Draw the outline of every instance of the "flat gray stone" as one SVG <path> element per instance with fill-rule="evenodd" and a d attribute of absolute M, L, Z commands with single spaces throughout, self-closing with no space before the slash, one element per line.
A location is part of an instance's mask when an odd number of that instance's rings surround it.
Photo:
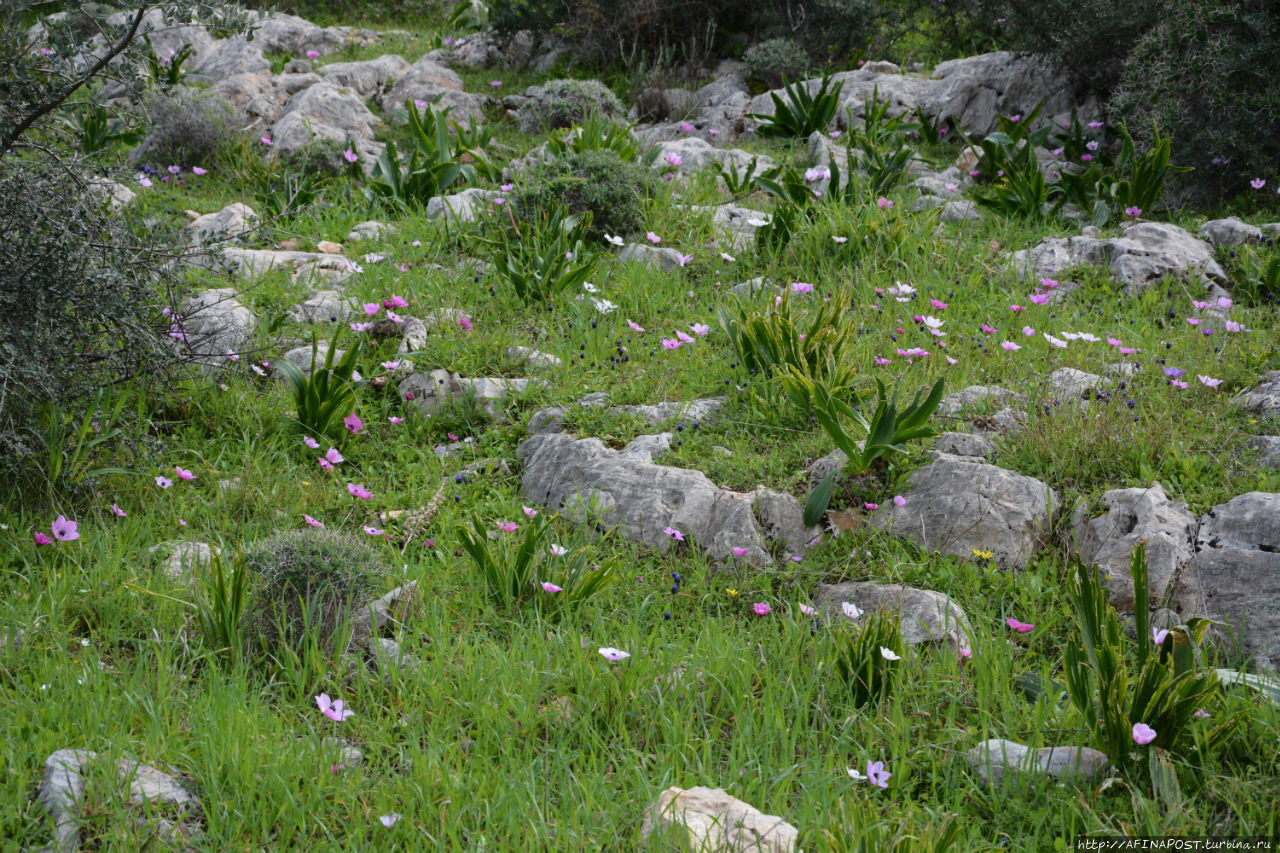
<path fill-rule="evenodd" d="M 899 629 L 903 640 L 910 646 L 947 643 L 959 654 L 970 650 L 971 627 L 963 609 L 946 594 L 902 585 L 866 582 L 848 582 L 834 585 L 819 584 L 813 602 L 832 622 L 857 621 L 863 618 L 850 619 L 842 605 L 847 602 L 855 606 L 862 615 L 888 610 L 899 614 Z"/>
<path fill-rule="evenodd" d="M 1134 591 L 1130 570 L 1132 549 L 1140 542 L 1147 541 L 1148 582 L 1153 604 L 1167 604 L 1174 594 L 1181 573 L 1195 555 L 1193 545 L 1198 522 L 1183 503 L 1170 501 L 1160 483 L 1153 483 L 1151 487 L 1107 491 L 1103 496 L 1106 512 L 1096 518 L 1087 518 L 1087 506 L 1081 505 L 1074 514 L 1072 525 L 1076 548 L 1083 563 L 1097 567 L 1107 586 L 1110 601 L 1120 612 L 1133 611 Z"/>
<path fill-rule="evenodd" d="M 614 451 L 595 438 L 577 440 L 563 433 L 534 435 L 523 442 L 517 452 L 523 466 L 521 492 L 525 499 L 553 509 L 590 503 L 591 497 L 608 506 L 602 521 L 617 526 L 625 536 L 667 554 L 675 545 L 675 540 L 664 531 L 669 527 L 681 531 L 688 545 L 696 545 L 715 560 L 740 560 L 759 567 L 773 562 L 766 547 L 768 534 L 756 521 L 755 510 L 758 494 L 733 492 L 717 487 L 700 471 L 657 465 L 645 459 L 643 453 Z M 748 549 L 744 558 L 732 557 L 733 547 Z"/>
<path fill-rule="evenodd" d="M 1218 247 L 1241 245 L 1250 241 L 1261 241 L 1264 236 L 1262 231 L 1257 227 L 1243 222 L 1237 217 L 1229 217 L 1208 221 L 1199 226 L 1198 233 L 1213 246 Z"/>
<path fill-rule="evenodd" d="M 962 457 L 971 457 L 994 460 L 996 453 L 995 445 L 985 436 L 975 434 L 959 432 L 948 432 L 939 436 L 935 445 L 935 451 Z"/>
<path fill-rule="evenodd" d="M 1045 544 L 1057 506 L 1056 492 L 1040 481 L 976 459 L 937 453 L 934 461 L 914 471 L 904 506 L 888 503 L 870 515 L 872 525 L 910 539 L 928 551 L 951 554 L 966 560 L 974 559 L 974 550 L 992 553 L 997 564 L 1004 570 L 1025 570 L 1036 551 Z"/>
<path fill-rule="evenodd" d="M 1255 451 L 1259 454 L 1254 461 L 1259 466 L 1270 468 L 1280 468 L 1280 436 L 1254 436 L 1245 444 L 1248 449 Z"/>
<path fill-rule="evenodd" d="M 354 310 L 350 300 L 335 290 L 322 290 L 314 293 L 305 300 L 290 309 L 290 316 L 296 323 L 332 323 L 345 322 L 353 316 Z"/>
<path fill-rule="evenodd" d="M 1242 406 L 1248 411 L 1270 418 L 1280 417 L 1280 370 L 1269 371 L 1255 386 L 1232 399 L 1234 404 Z"/>
<path fill-rule="evenodd" d="M 1092 780 L 1105 770 L 1108 760 L 1104 754 L 1092 748 L 1075 746 L 1032 749 L 1015 742 L 999 739 L 990 739 L 966 752 L 966 761 L 971 772 L 976 773 L 983 784 L 995 785 L 1036 776 L 1049 780 Z"/>

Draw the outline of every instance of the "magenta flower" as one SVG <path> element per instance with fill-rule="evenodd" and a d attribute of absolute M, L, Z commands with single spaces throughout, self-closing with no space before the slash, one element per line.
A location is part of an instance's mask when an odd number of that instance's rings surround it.
<path fill-rule="evenodd" d="M 404 417 L 393 416 L 389 416 L 389 422 L 393 424 L 398 424 L 404 421 Z"/>
<path fill-rule="evenodd" d="M 645 328 L 640 326 L 628 318 L 626 322 L 630 328 L 634 331 L 639 332 L 644 332 L 647 330 Z"/>
<path fill-rule="evenodd" d="M 69 541 L 73 541 L 79 538 L 78 527 L 78 523 L 68 519 L 63 515 L 59 515 L 52 525 L 52 532 L 55 539 L 62 542 Z"/>
<path fill-rule="evenodd" d="M 676 152 L 666 152 L 665 158 L 668 164 L 674 167 L 679 167 L 682 163 L 682 159 Z"/>
<path fill-rule="evenodd" d="M 873 511 L 878 509 L 879 505 L 876 503 L 866 502 L 864 504 L 864 508 L 869 511 Z"/>
<path fill-rule="evenodd" d="M 664 348 L 670 350 L 675 350 L 680 348 L 682 344 L 679 340 L 673 339 L 663 338 L 661 342 Z"/>
<path fill-rule="evenodd" d="M 1013 342 L 1009 341 L 1001 341 L 1001 346 L 1004 350 L 1009 351 L 1013 351 L 1020 350 L 1021 346 Z"/>
<path fill-rule="evenodd" d="M 682 132 L 687 133 L 691 132 L 695 129 L 694 125 L 693 125 L 686 121 L 682 121 L 680 125 Z"/>
<path fill-rule="evenodd" d="M 803 282 L 792 282 L 791 287 L 792 291 L 798 293 L 811 293 L 813 290 L 813 286 L 811 283 Z"/>
<path fill-rule="evenodd" d="M 304 444 L 308 447 L 312 449 L 318 449 L 319 445 L 318 441 L 314 438 L 310 436 L 303 437 Z"/>
<path fill-rule="evenodd" d="M 1047 304 L 1049 300 L 1048 294 L 1032 294 L 1027 298 L 1034 304 L 1043 306 Z"/>
<path fill-rule="evenodd" d="M 54 540 L 42 532 L 36 531 L 34 534 L 34 539 L 37 545 L 39 546 L 52 544 Z"/>
<path fill-rule="evenodd" d="M 184 469 L 180 466 L 175 466 L 175 469 L 179 478 L 185 481 L 195 479 L 195 475 L 188 469 Z"/>
<path fill-rule="evenodd" d="M 336 722 L 341 722 L 354 715 L 353 711 L 346 709 L 343 700 L 331 700 L 327 694 L 322 693 L 316 697 L 317 705 L 323 714 L 330 719 Z"/>
<path fill-rule="evenodd" d="M 753 604 L 753 612 L 758 616 L 763 616 L 768 615 L 771 611 L 771 607 L 769 604 L 762 602 L 757 602 Z"/>
<path fill-rule="evenodd" d="M 499 530 L 505 533 L 511 533 L 518 529 L 518 523 L 507 521 L 499 521 L 496 525 Z"/>
<path fill-rule="evenodd" d="M 818 615 L 818 610 L 812 606 L 802 603 L 801 603 L 798 608 L 802 615 L 813 617 Z"/>
<path fill-rule="evenodd" d="M 342 153 L 345 160 L 349 163 L 353 164 L 357 162 L 359 158 L 358 154 L 351 149 L 345 149 Z"/>
<path fill-rule="evenodd" d="M 344 418 L 343 422 L 345 427 L 354 434 L 358 434 L 364 428 L 364 424 L 357 414 L 353 412 Z"/>
<path fill-rule="evenodd" d="M 348 492 L 354 497 L 367 500 L 372 498 L 374 494 L 366 489 L 362 484 L 349 483 L 347 487 Z"/>
<path fill-rule="evenodd" d="M 1256 178 L 1250 181 L 1250 185 L 1253 189 L 1258 190 L 1262 189 L 1265 186 L 1266 182 L 1264 179 Z"/>
<path fill-rule="evenodd" d="M 1135 743 L 1139 745 L 1145 745 L 1150 743 L 1155 739 L 1157 735 L 1156 731 L 1144 723 L 1138 722 L 1133 725 L 1132 732 L 1132 736 Z"/>
<path fill-rule="evenodd" d="M 650 242 L 656 245 L 661 242 L 661 238 L 653 232 L 649 231 L 646 235 L 646 239 Z"/>
<path fill-rule="evenodd" d="M 678 339 L 683 343 L 691 344 L 695 342 L 695 339 L 683 332 L 684 331 L 677 330 L 675 334 Z"/>
<path fill-rule="evenodd" d="M 261 137 L 260 142 L 264 145 L 269 147 L 274 144 L 272 139 L 269 135 L 265 135 Z"/>
<path fill-rule="evenodd" d="M 374 302 L 372 303 L 364 303 L 362 307 L 367 316 L 374 316 L 379 313 L 382 307 L 379 303 Z"/>
<path fill-rule="evenodd" d="M 632 656 L 628 652 L 612 647 L 600 647 L 597 652 L 611 662 L 618 662 L 626 659 Z"/>
<path fill-rule="evenodd" d="M 535 517 L 539 514 L 537 509 L 524 505 L 522 505 L 522 510 L 526 517 L 532 518 Z"/>
<path fill-rule="evenodd" d="M 1125 208 L 1124 212 L 1128 216 L 1135 219 L 1142 215 L 1142 208 L 1135 206 L 1130 206 Z"/>
<path fill-rule="evenodd" d="M 306 53 L 307 58 L 312 59 L 318 58 L 320 55 L 318 51 L 312 50 L 307 50 Z"/>
<path fill-rule="evenodd" d="M 902 507 L 906 505 L 906 500 L 902 495 L 898 495 L 893 498 L 894 504 L 898 507 Z"/>
<path fill-rule="evenodd" d="M 1194 712 L 1193 717 L 1198 718 L 1209 718 L 1210 714 L 1203 709 L 1198 709 Z"/>
<path fill-rule="evenodd" d="M 664 529 L 664 534 L 678 541 L 685 541 L 685 536 L 681 531 L 673 527 L 669 526 Z"/>
<path fill-rule="evenodd" d="M 949 307 L 949 303 L 943 302 L 934 298 L 930 298 L 929 302 L 932 307 L 938 310 L 942 310 Z"/>
<path fill-rule="evenodd" d="M 500 80 L 492 80 L 489 85 L 494 88 L 501 87 L 504 83 Z"/>
<path fill-rule="evenodd" d="M 988 335 L 997 333 L 998 329 L 990 326 L 984 323 L 980 327 L 981 331 Z"/>
<path fill-rule="evenodd" d="M 325 453 L 325 459 L 332 464 L 339 464 L 345 461 L 345 459 L 336 448 L 331 448 Z"/>
<path fill-rule="evenodd" d="M 544 592 L 551 594 L 562 592 L 563 588 L 553 583 L 544 581 L 545 582 L 541 582 L 541 586 Z"/>
<path fill-rule="evenodd" d="M 1204 375 L 1197 374 L 1199 381 L 1206 386 L 1212 388 L 1217 387 L 1223 380 Z"/>
<path fill-rule="evenodd" d="M 316 519 L 307 514 L 304 514 L 304 521 L 309 525 L 316 528 L 324 528 L 324 523 Z"/>
<path fill-rule="evenodd" d="M 1023 633 L 1028 633 L 1034 628 L 1034 624 L 1021 622 L 1012 617 L 1007 617 L 1005 620 L 1010 629 L 1016 632 Z"/>
<path fill-rule="evenodd" d="M 696 334 L 700 336 L 704 336 L 709 333 L 710 328 L 708 325 L 695 323 L 690 326 L 691 330 Z"/>
<path fill-rule="evenodd" d="M 741 547 L 735 547 L 737 546 L 731 548 L 732 553 L 736 556 L 741 557 L 747 555 L 749 549 Z"/>
<path fill-rule="evenodd" d="M 1032 337 L 1035 333 L 1035 328 L 1028 326 L 1024 326 L 1022 329 L 1022 333 L 1027 337 Z"/>
<path fill-rule="evenodd" d="M 173 484 L 171 480 L 163 476 L 156 476 L 155 481 L 156 485 L 163 489 L 169 489 Z"/>
<path fill-rule="evenodd" d="M 207 170 L 201 167 L 197 166 L 193 166 L 191 170 L 193 174 L 199 176 L 203 176 L 207 174 Z"/>
<path fill-rule="evenodd" d="M 111 509 L 114 514 L 119 517 L 126 517 L 126 512 L 117 505 L 114 502 L 111 506 Z"/>
<path fill-rule="evenodd" d="M 1011 312 L 1016 313 L 1022 312 L 1026 310 L 1026 307 L 1016 304 L 1011 304 L 1010 307 Z"/>

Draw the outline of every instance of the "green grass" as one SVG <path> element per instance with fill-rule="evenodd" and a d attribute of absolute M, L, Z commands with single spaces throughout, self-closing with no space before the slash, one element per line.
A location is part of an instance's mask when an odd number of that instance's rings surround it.
<path fill-rule="evenodd" d="M 127 468 L 74 489 L 41 487 L 39 470 L 3 486 L 0 625 L 26 632 L 22 646 L 0 650 L 1 758 L 12 794 L 0 802 L 0 836 L 17 848 L 43 845 L 52 830 L 33 794 L 46 756 L 59 747 L 87 748 L 178 769 L 204 804 L 206 836 L 196 849 L 636 849 L 642 809 L 667 785 L 719 787 L 800 827 L 805 850 L 856 850 L 861 833 L 902 831 L 929 839 L 954 820 L 963 850 L 1048 849 L 1080 832 L 1275 835 L 1278 711 L 1241 693 L 1227 701 L 1248 710 L 1247 722 L 1220 753 L 1177 761 L 1184 798 L 1175 808 L 1154 798 L 1147 779 L 983 790 L 965 768 L 962 752 L 991 736 L 1037 745 L 1086 743 L 1075 712 L 1023 696 L 1014 679 L 1024 674 L 1061 678 L 1062 649 L 1076 628 L 1064 592 L 1070 569 L 1057 551 L 1044 552 L 1020 575 L 929 553 L 867 529 L 824 541 L 800 561 L 757 572 L 716 566 L 687 548 L 669 557 L 556 520 L 550 542 L 622 559 L 623 577 L 600 597 L 555 625 L 495 614 L 455 532 L 473 511 L 489 522 L 522 519 L 518 472 L 457 484 L 452 475 L 476 458 L 513 459 L 531 411 L 606 390 L 613 405 L 727 394 L 729 403 L 713 420 L 665 424 L 676 436 L 663 464 L 704 470 L 718 485 L 745 491 L 761 484 L 806 498 L 805 465 L 832 449 L 825 434 L 739 366 L 713 317 L 730 284 L 756 277 L 814 283 L 812 298 L 848 286 L 859 327 L 857 362 L 907 395 L 945 376 L 948 390 L 993 383 L 1029 394 L 1027 430 L 997 439 L 1001 465 L 1051 482 L 1067 506 L 1157 479 L 1197 514 L 1246 490 L 1280 491 L 1280 474 L 1257 470 L 1241 446 L 1266 428 L 1227 401 L 1273 364 L 1280 342 L 1273 305 L 1239 305 L 1232 316 L 1255 331 L 1206 337 L 1184 322 L 1194 292 L 1176 280 L 1126 298 L 1108 277 L 1084 272 L 1070 298 L 1012 315 L 1030 290 L 1001 269 L 992 245 L 1011 251 L 1072 227 L 996 220 L 940 228 L 931 214 L 909 213 L 914 190 L 894 191 L 896 206 L 835 209 L 775 255 L 717 245 L 709 214 L 682 207 L 721 200 L 707 175 L 663 187 L 647 208 L 645 228 L 695 258 L 686 269 L 662 273 L 603 259 L 593 285 L 617 307 L 607 314 L 571 298 L 525 308 L 495 272 L 482 238 L 499 232 L 489 221 L 449 226 L 372 206 L 349 178 L 334 178 L 313 210 L 263 229 L 252 242 L 343 240 L 351 225 L 373 217 L 396 225 L 394 234 L 348 247 L 348 255 L 384 254 L 344 286 L 357 303 L 404 296 L 411 316 L 453 307 L 473 320 L 473 331 L 442 322 L 413 359 L 418 369 L 446 368 L 467 376 L 524 375 L 502 350 L 518 343 L 560 356 L 564 366 L 534 371 L 552 386 L 510 402 L 495 425 L 462 408 L 428 417 L 393 394 L 361 388 L 357 411 L 369 426 L 342 447 L 347 461 L 326 474 L 301 439 L 284 386 L 238 368 L 143 389 L 142 440 L 98 461 Z M 395 635 L 421 668 L 386 678 L 317 652 L 226 667 L 180 604 L 192 590 L 157 571 L 150 545 L 184 537 L 216 543 L 234 555 L 277 530 L 301 528 L 304 513 L 357 535 L 383 511 L 424 507 L 442 482 L 444 501 L 426 531 L 410 544 L 374 539 L 391 570 L 386 586 L 418 580 L 421 604 Z M 827 663 L 831 631 L 798 614 L 821 580 L 902 582 L 951 594 L 974 625 L 972 661 L 937 650 L 900 662 L 909 671 L 882 705 L 853 710 Z M 163 232 L 236 199 L 257 207 L 253 177 L 273 173 L 251 145 L 231 149 L 206 179 L 147 190 L 127 215 Z M 1139 348 L 1140 371 L 1087 411 L 1042 407 L 1040 377 L 1063 365 L 1098 373 L 1121 358 L 1104 342 L 1049 349 L 1043 332 L 1085 331 Z M 91 787 L 86 836 L 101 849 L 137 849 L 124 806 L 106 782 Z M 924 458 L 919 448 L 836 498 L 851 506 L 901 493 Z M 654 427 L 603 410 L 571 408 L 569 428 L 619 446 Z M 242 286 L 242 300 L 266 321 L 307 294 L 278 273 Z M 365 764 L 335 773 L 320 738 L 338 733 L 365 751 Z M 80 522 L 80 540 L 38 548 L 31 537 L 61 512 Z M 490 71 L 464 74 L 470 91 L 521 89 L 537 77 Z M 845 771 L 881 759 L 894 776 L 885 791 L 853 783 Z M 288 322 L 252 342 L 271 356 L 311 333 Z M 356 715 L 339 726 L 319 715 L 313 696 L 343 698 Z M 659 342 L 696 322 L 714 329 L 694 344 L 669 352 Z M 952 366 L 912 314 L 941 316 Z M 1186 368 L 1192 387 L 1171 389 L 1154 359 Z M 522 152 L 538 144 L 498 118 L 501 142 Z M 197 477 L 161 491 L 152 479 L 181 465 Z M 594 651 L 604 645 L 630 650 L 630 660 L 611 665 Z M 184 287 L 224 286 L 225 278 L 192 271 Z M 906 305 L 881 291 L 902 281 L 918 290 Z M 358 367 L 367 379 L 386 373 L 371 348 Z M 452 436 L 471 440 L 454 456 L 432 452 Z M 365 483 L 376 495 L 367 502 L 350 498 L 346 483 Z M 1009 634 L 1005 616 L 1036 623 L 1031 634 Z M 894 351 L 917 345 L 934 354 L 908 362 Z M 1193 381 L 1197 371 L 1225 380 L 1215 391 Z M 780 160 L 799 149 L 754 143 Z M 222 493 L 217 482 L 236 476 L 243 488 Z M 774 613 L 756 618 L 751 603 L 770 602 Z M 388 830 L 377 816 L 394 812 L 404 819 Z M 760 194 L 742 203 L 769 209 Z M 673 596 L 670 572 L 685 578 Z"/>

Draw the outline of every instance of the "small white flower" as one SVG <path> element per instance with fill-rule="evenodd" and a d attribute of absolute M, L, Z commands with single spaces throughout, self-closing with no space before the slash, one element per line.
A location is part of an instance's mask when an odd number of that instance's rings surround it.
<path fill-rule="evenodd" d="M 858 609 L 856 605 L 850 602 L 846 601 L 840 605 L 845 616 L 852 620 L 856 620 L 862 615 L 862 611 Z"/>
<path fill-rule="evenodd" d="M 589 293 L 598 293 L 598 288 L 591 282 L 585 282 L 583 285 L 584 290 L 585 290 Z"/>
<path fill-rule="evenodd" d="M 895 661 L 900 660 L 900 656 L 890 649 L 886 647 L 880 647 L 880 653 L 883 658 L 888 661 Z"/>
<path fill-rule="evenodd" d="M 622 246 L 626 243 L 622 236 L 608 235 L 607 232 L 604 236 L 605 241 L 616 246 Z"/>
<path fill-rule="evenodd" d="M 848 776 L 856 782 L 862 782 L 867 780 L 866 776 L 853 767 L 849 767 L 847 770 Z"/>

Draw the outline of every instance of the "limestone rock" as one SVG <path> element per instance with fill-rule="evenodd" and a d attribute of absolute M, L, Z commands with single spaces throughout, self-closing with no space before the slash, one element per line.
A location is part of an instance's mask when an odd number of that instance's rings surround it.
<path fill-rule="evenodd" d="M 428 219 L 444 218 L 449 221 L 472 222 L 478 218 L 480 211 L 486 209 L 491 201 L 502 196 L 501 192 L 473 187 L 465 189 L 458 193 L 446 196 L 437 196 L 430 199 L 427 204 L 426 215 Z"/>
<path fill-rule="evenodd" d="M 1201 520 L 1195 544 L 1198 550 L 1216 549 L 1255 550 L 1280 554 L 1280 493 L 1249 492 L 1211 509 Z"/>
<path fill-rule="evenodd" d="M 104 202 L 112 212 L 117 212 L 129 204 L 136 198 L 136 194 L 128 187 L 121 183 L 104 177 L 93 177 L 88 182 L 88 191 Z"/>
<path fill-rule="evenodd" d="M 645 813 L 641 834 L 646 851 L 697 851 L 701 853 L 797 853 L 799 831 L 780 817 L 765 814 L 719 789 L 700 787 L 685 789 L 670 787 L 661 793 Z"/>
<path fill-rule="evenodd" d="M 652 426 L 678 418 L 696 421 L 701 421 L 712 417 L 727 401 L 727 396 L 709 398 L 697 398 L 686 401 L 666 401 L 653 404 L 633 405 L 612 407 L 608 410 L 614 414 L 629 414 L 638 416 Z"/>
<path fill-rule="evenodd" d="M 181 308 L 175 321 L 187 350 L 199 360 L 206 363 L 223 364 L 227 351 L 236 351 L 247 341 L 257 323 L 256 315 L 236 299 L 236 290 L 229 288 L 219 288 L 204 291 L 190 298 Z"/>
<path fill-rule="evenodd" d="M 1036 551 L 1044 544 L 1057 507 L 1057 494 L 1043 482 L 972 458 L 938 453 L 934 461 L 913 472 L 904 507 L 889 503 L 873 513 L 870 520 L 874 526 L 911 539 L 926 550 L 952 554 L 963 559 L 972 559 L 974 549 L 991 552 L 1000 568 L 1017 571 L 1026 568 Z"/>
<path fill-rule="evenodd" d="M 215 83 L 225 78 L 240 74 L 257 74 L 271 71 L 271 63 L 263 54 L 260 43 L 256 42 L 250 43 L 241 36 L 216 42 L 191 68 L 208 80 Z"/>
<path fill-rule="evenodd" d="M 977 385 L 968 387 L 944 396 L 936 411 L 939 416 L 956 416 L 966 409 L 987 405 L 1001 405 L 1008 402 L 1021 401 L 1023 396 L 1011 390 L 996 386 L 987 386 Z"/>
<path fill-rule="evenodd" d="M 352 89 L 361 97 L 366 100 L 380 94 L 389 80 L 394 80 L 411 66 L 401 55 L 389 54 L 374 59 L 358 62 L 332 63 L 319 68 L 317 73 L 326 80 L 337 86 Z M 393 102 L 390 106 L 396 106 Z"/>
<path fill-rule="evenodd" d="M 352 227 L 345 239 L 349 242 L 355 242 L 376 239 L 385 234 L 392 233 L 396 230 L 394 226 L 378 221 L 369 220 L 360 223 Z"/>
<path fill-rule="evenodd" d="M 176 541 L 160 543 L 149 548 L 149 553 L 167 552 L 162 565 L 163 571 L 171 578 L 178 581 L 189 581 L 211 564 L 214 556 L 220 551 L 207 543 L 195 541 Z"/>
<path fill-rule="evenodd" d="M 1141 541 L 1146 540 L 1149 586 L 1153 602 L 1163 604 L 1174 593 L 1180 572 L 1191 561 L 1197 521 L 1183 503 L 1170 501 L 1159 482 L 1148 488 L 1134 488 L 1108 491 L 1102 496 L 1107 509 L 1103 515 L 1090 519 L 1083 504 L 1072 517 L 1075 544 L 1081 560 L 1088 566 L 1097 566 L 1108 588 L 1110 601 L 1119 611 L 1131 611 L 1135 605 L 1130 566 L 1132 549 Z"/>
<path fill-rule="evenodd" d="M 970 649 L 971 626 L 963 609 L 946 594 L 902 585 L 865 582 L 848 582 L 834 585 L 819 584 L 814 600 L 815 606 L 824 611 L 828 619 L 838 622 L 849 618 L 841 606 L 847 601 L 864 614 L 888 610 L 899 614 L 899 629 L 904 642 L 911 646 L 923 644 L 947 643 L 959 653 Z"/>
<path fill-rule="evenodd" d="M 1259 383 L 1249 390 L 1233 398 L 1233 402 L 1251 412 L 1270 418 L 1280 417 L 1280 370 L 1273 370 L 1266 374 Z"/>
<path fill-rule="evenodd" d="M 507 358 L 520 361 L 535 367 L 558 367 L 562 365 L 562 361 L 556 356 L 519 345 L 505 347 L 504 354 Z"/>
<path fill-rule="evenodd" d="M 1254 464 L 1268 468 L 1280 468 L 1280 436 L 1254 436 L 1246 444 L 1247 448 L 1259 452 Z"/>
<path fill-rule="evenodd" d="M 679 269 L 681 265 L 682 253 L 675 249 L 634 243 L 630 243 L 625 246 L 619 256 L 619 260 L 641 264 L 651 269 L 659 269 L 669 271 Z"/>
<path fill-rule="evenodd" d="M 450 107 L 449 118 L 464 125 L 471 121 L 483 121 L 483 96 L 465 92 L 462 79 L 452 70 L 430 59 L 429 55 L 421 58 L 400 73 L 391 89 L 383 97 L 384 106 L 389 109 L 404 109 L 406 101 L 429 103 L 438 111 Z"/>
<path fill-rule="evenodd" d="M 353 309 L 350 303 L 340 292 L 333 290 L 322 290 L 314 293 L 305 300 L 290 309 L 291 318 L 298 323 L 335 323 L 347 321 L 353 314 Z"/>
<path fill-rule="evenodd" d="M 288 157 L 299 153 L 314 140 L 323 139 L 344 145 L 352 143 L 361 158 L 370 164 L 376 160 L 383 146 L 374 140 L 374 133 L 381 123 L 377 116 L 370 112 L 359 95 L 351 89 L 337 87 L 327 82 L 320 82 L 292 96 L 271 129 L 276 156 Z"/>
<path fill-rule="evenodd" d="M 1098 266 L 1106 268 L 1116 279 L 1125 283 L 1125 293 L 1135 293 L 1171 274 L 1205 283 L 1229 281 L 1227 275 L 1214 258 L 1212 247 L 1178 226 L 1155 222 L 1136 222 L 1122 224 L 1123 236 L 1109 239 L 1088 237 L 1048 238 L 1031 248 L 1007 255 L 1007 267 L 1015 273 L 1030 278 L 1048 277 L 1059 278 L 1061 273 L 1078 266 Z"/>
<path fill-rule="evenodd" d="M 935 447 L 936 452 L 950 454 L 956 456 L 981 458 L 989 460 L 994 460 L 996 453 L 995 445 L 985 436 L 975 434 L 959 432 L 947 432 L 938 437 Z"/>
<path fill-rule="evenodd" d="M 240 202 L 233 202 L 219 211 L 199 216 L 186 226 L 189 239 L 193 245 L 202 246 L 221 241 L 233 239 L 249 233 L 256 227 L 258 218 L 253 209 Z"/>
<path fill-rule="evenodd" d="M 976 773 L 983 784 L 998 785 L 1006 781 L 1015 781 L 1030 776 L 1040 776 L 1055 780 L 1079 779 L 1090 780 L 1098 776 L 1106 767 L 1108 760 L 1103 753 L 1088 747 L 1050 747 L 1035 749 L 1007 740 L 990 739 L 968 751 L 966 758 L 970 771 Z"/>
<path fill-rule="evenodd" d="M 553 509 L 595 503 L 604 507 L 603 522 L 618 527 L 627 537 L 665 553 L 675 547 L 675 540 L 663 531 L 670 527 L 681 531 L 689 545 L 696 545 L 715 560 L 729 560 L 733 547 L 747 548 L 746 563 L 765 566 L 772 561 L 765 547 L 767 534 L 756 522 L 754 507 L 758 495 L 719 489 L 700 471 L 655 465 L 641 454 L 614 451 L 595 438 L 577 440 L 562 433 L 545 433 L 526 438 L 517 452 L 523 466 L 521 492 L 525 499 Z"/>
<path fill-rule="evenodd" d="M 1263 233 L 1258 227 L 1245 223 L 1235 216 L 1226 218 L 1208 221 L 1202 224 L 1198 230 L 1200 235 L 1211 244 L 1216 247 L 1241 245 L 1250 241 L 1259 241 L 1263 239 Z"/>

